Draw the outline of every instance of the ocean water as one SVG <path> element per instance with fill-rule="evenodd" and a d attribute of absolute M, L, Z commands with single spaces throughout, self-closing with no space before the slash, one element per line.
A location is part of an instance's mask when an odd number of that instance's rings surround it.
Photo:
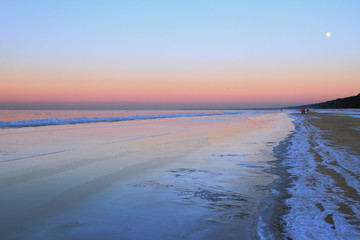
<path fill-rule="evenodd" d="M 84 118 L 82 117 L 91 118 L 102 118 L 121 117 L 125 117 L 139 115 L 149 115 L 172 114 L 193 113 L 197 113 L 200 111 L 183 111 L 175 110 L 177 111 L 165 110 L 161 111 L 157 110 L 0 110 L 0 121 L 4 121 L 6 122 L 13 121 L 36 120 L 49 119 L 56 118 L 61 119 Z M 207 113 L 218 112 L 225 112 L 223 111 L 206 111 Z"/>
<path fill-rule="evenodd" d="M 204 112 L 188 111 L 144 111 L 47 111 L 43 112 L 21 111 L 0 111 L 0 122 L 0 128 L 32 127 L 40 126 L 59 125 L 105 122 L 114 122 L 136 120 L 140 120 L 164 118 L 185 117 L 206 116 L 221 115 L 240 114 L 243 112 L 234 112 L 208 111 Z"/>
<path fill-rule="evenodd" d="M 272 192 L 267 186 L 279 176 L 270 172 L 276 159 L 274 148 L 294 129 L 293 120 L 283 111 L 247 111 L 235 112 L 213 111 L 27 111 L 0 111 L 2 126 L 0 130 L 0 239 L 255 239 L 260 238 L 258 232 L 259 204 Z M 81 119 L 78 123 L 68 119 Z M 28 124 L 36 120 L 37 124 Z"/>

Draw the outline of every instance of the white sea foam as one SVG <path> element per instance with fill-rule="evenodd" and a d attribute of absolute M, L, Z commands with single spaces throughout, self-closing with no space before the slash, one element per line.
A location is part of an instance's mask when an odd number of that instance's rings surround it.
<path fill-rule="evenodd" d="M 289 168 L 289 172 L 293 177 L 293 184 L 288 190 L 291 195 L 286 201 L 286 205 L 290 208 L 289 213 L 283 217 L 285 224 L 284 228 L 286 237 L 294 239 L 360 239 L 360 233 L 354 222 L 359 221 L 360 211 L 360 204 L 356 198 L 346 193 L 344 189 L 339 186 L 339 179 L 344 179 L 348 189 L 352 189 L 358 196 L 360 191 L 360 185 L 358 177 L 359 173 L 358 165 L 360 158 L 350 153 L 347 149 L 341 148 L 331 145 L 325 140 L 321 138 L 321 131 L 315 127 L 307 123 L 304 116 L 296 117 L 296 121 L 297 129 L 292 138 L 288 151 L 288 155 L 283 164 Z M 336 173 L 338 179 L 334 179 L 329 175 L 323 173 L 326 172 Z M 348 211 L 340 211 L 341 206 L 346 206 Z"/>
<path fill-rule="evenodd" d="M 198 113 L 193 113 L 171 114 L 149 115 L 138 115 L 122 117 L 93 118 L 83 117 L 77 118 L 61 119 L 57 118 L 39 119 L 28 120 L 18 121 L 10 121 L 8 122 L 0 121 L 0 128 L 9 128 L 30 127 L 38 126 L 57 125 L 88 123 L 109 122 L 113 122 L 135 120 L 155 119 L 164 118 L 191 117 L 213 116 L 220 115 L 242 114 L 244 112 L 228 112 L 206 113 Z"/>

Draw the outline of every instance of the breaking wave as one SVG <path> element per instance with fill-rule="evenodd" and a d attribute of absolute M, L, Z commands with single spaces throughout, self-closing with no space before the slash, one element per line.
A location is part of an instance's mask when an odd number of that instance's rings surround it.
<path fill-rule="evenodd" d="M 223 115 L 240 114 L 243 112 L 222 112 L 218 113 L 194 113 L 172 114 L 148 115 L 139 115 L 120 117 L 93 118 L 83 117 L 77 118 L 61 119 L 57 118 L 39 119 L 28 120 L 18 121 L 11 121 L 7 122 L 3 121 L 0 121 L 0 128 L 10 128 L 33 127 L 41 126 L 58 125 L 77 124 L 86 123 L 112 122 L 135 120 L 140 120 L 153 119 L 166 118 L 189 117 L 197 117 L 208 116 Z"/>

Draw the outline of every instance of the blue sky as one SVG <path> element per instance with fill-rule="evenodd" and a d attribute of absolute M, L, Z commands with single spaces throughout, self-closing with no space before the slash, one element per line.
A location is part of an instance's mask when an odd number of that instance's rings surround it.
<path fill-rule="evenodd" d="M 58 50 L 63 50 L 76 56 L 81 53 L 93 56 L 116 55 L 120 53 L 124 56 L 159 58 L 176 58 L 180 59 L 199 58 L 203 62 L 203 57 L 209 55 L 213 58 L 237 58 L 266 57 L 275 53 L 283 55 L 287 48 L 294 50 L 293 46 L 297 46 L 296 52 L 290 52 L 286 54 L 299 54 L 310 49 L 323 48 L 325 32 L 330 31 L 337 40 L 335 50 L 358 50 L 357 40 L 360 40 L 360 35 L 357 25 L 360 21 L 360 3 L 356 1 L 2 1 L 1 6 L 2 47 L 11 47 L 3 50 L 20 53 L 35 51 L 40 55 L 62 54 Z M 345 48 L 340 48 L 344 44 L 351 44 Z"/>

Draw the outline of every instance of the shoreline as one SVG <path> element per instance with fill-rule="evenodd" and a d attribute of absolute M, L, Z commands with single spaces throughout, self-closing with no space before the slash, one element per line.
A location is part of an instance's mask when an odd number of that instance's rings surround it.
<path fill-rule="evenodd" d="M 279 142 L 279 145 L 274 147 L 273 152 L 277 160 L 267 162 L 274 167 L 264 170 L 267 173 L 279 176 L 274 181 L 266 186 L 266 187 L 270 194 L 263 199 L 258 206 L 257 217 L 254 223 L 256 234 L 252 234 L 254 239 L 282 239 L 284 234 L 284 228 L 282 218 L 288 212 L 289 208 L 286 207 L 285 200 L 292 195 L 286 190 L 291 184 L 291 175 L 288 171 L 289 167 L 285 167 L 281 164 L 285 159 L 287 155 L 287 148 L 291 145 L 290 140 L 295 131 L 291 131 L 286 138 Z"/>
<path fill-rule="evenodd" d="M 359 135 L 360 118 L 354 118 L 322 113 L 300 114 L 288 112 L 281 113 L 184 119 L 166 119 L 106 125 L 83 125 L 79 128 L 67 127 L 45 127 L 36 131 L 20 130 L 6 130 L 17 134 L 2 135 L 5 148 L 10 154 L 20 139 L 25 147 L 19 154 L 28 155 L 37 150 L 49 150 L 61 145 L 65 148 L 71 145 L 75 150 L 48 155 L 37 156 L 25 161 L 12 161 L 3 163 L 2 190 L 3 206 L 10 206 L 13 198 L 22 199 L 28 188 L 34 192 L 43 193 L 43 185 L 52 190 L 42 196 L 35 194 L 30 199 L 34 205 L 19 202 L 17 207 L 33 209 L 37 205 L 35 212 L 44 212 L 38 221 L 47 221 L 45 231 L 42 222 L 34 225 L 35 234 L 40 228 L 45 234 L 72 234 L 70 229 L 62 229 L 63 225 L 77 223 L 76 230 L 85 234 L 96 226 L 97 231 L 109 231 L 95 224 L 99 218 L 111 225 L 116 220 L 103 213 L 118 208 L 117 198 L 122 201 L 122 211 L 134 212 L 143 219 L 142 223 L 145 228 L 139 227 L 140 234 L 155 221 L 162 225 L 164 217 L 178 224 L 171 232 L 152 232 L 158 237 L 170 234 L 174 236 L 189 236 L 196 233 L 196 239 L 224 239 L 224 235 L 230 239 L 241 236 L 242 239 L 353 239 L 360 234 L 360 189 L 358 160 L 360 160 Z M 10 226 L 23 228 L 33 222 L 32 214 L 26 215 L 26 210 L 17 214 L 24 217 L 23 226 L 14 218 L 12 223 L 7 217 L 2 220 Z M 130 232 L 123 232 L 114 227 L 111 236 L 132 236 Z M 58 213 L 52 210 L 53 203 L 60 204 L 65 211 Z M 139 226 L 135 218 L 131 221 L 121 220 L 129 227 Z M 10 208 L 3 210 L 4 215 L 15 216 Z M 122 199 L 123 195 L 132 196 L 133 201 Z M 90 217 L 83 217 L 89 209 L 93 209 Z M 33 138 L 46 144 L 34 145 Z M 59 180 L 72 179 L 59 186 Z M 149 202 L 141 199 L 158 196 Z M 25 236 L 37 238 L 24 230 Z M 169 209 L 178 214 L 174 219 Z M 142 207 L 140 212 L 133 202 Z M 154 209 L 161 214 L 153 216 Z M 77 208 L 71 209 L 73 203 L 77 204 Z M 34 171 L 29 175 L 28 166 Z M 189 219 L 194 224 L 185 224 Z"/>
<path fill-rule="evenodd" d="M 359 177 L 360 170 L 357 163 L 360 159 L 360 136 L 359 132 L 360 118 L 339 115 L 311 112 L 305 115 L 295 113 L 288 116 L 295 118 L 295 130 L 290 134 L 273 149 L 277 160 L 269 163 L 275 166 L 268 171 L 280 177 L 267 186 L 272 193 L 264 199 L 259 207 L 258 232 L 260 239 L 316 239 L 320 236 L 330 239 L 355 239 L 360 236 L 360 220 L 359 216 L 360 208 L 360 186 Z M 267 226 L 260 226 L 262 220 Z"/>

